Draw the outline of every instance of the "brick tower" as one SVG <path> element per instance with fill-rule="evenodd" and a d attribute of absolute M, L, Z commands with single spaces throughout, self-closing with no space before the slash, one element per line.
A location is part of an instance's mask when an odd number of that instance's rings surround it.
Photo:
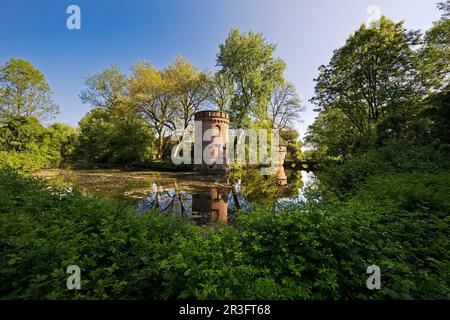
<path fill-rule="evenodd" d="M 229 116 L 226 112 L 206 110 L 204 111 L 200 111 L 195 114 L 195 135 L 194 158 L 194 170 L 205 173 L 213 173 L 226 172 L 229 165 L 226 155 L 226 147 L 229 137 Z"/>

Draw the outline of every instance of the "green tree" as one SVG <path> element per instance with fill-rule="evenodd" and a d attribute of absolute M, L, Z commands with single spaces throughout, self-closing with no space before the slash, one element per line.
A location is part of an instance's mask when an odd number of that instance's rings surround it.
<path fill-rule="evenodd" d="M 415 120 L 415 126 L 408 137 L 409 140 L 417 144 L 430 145 L 448 153 L 450 153 L 450 85 L 445 88 L 426 97 L 426 98 L 422 104 L 423 108 L 421 112 Z"/>
<path fill-rule="evenodd" d="M 78 131 L 73 128 L 69 125 L 64 124 L 60 123 L 54 123 L 45 130 L 44 136 L 43 147 L 43 151 L 51 158 L 53 163 L 57 165 L 64 161 L 71 161 L 77 144 L 78 136 Z"/>
<path fill-rule="evenodd" d="M 87 78 L 85 83 L 86 87 L 80 94 L 80 99 L 85 103 L 89 103 L 93 108 L 79 123 L 81 131 L 79 142 L 78 154 L 86 161 L 111 163 L 125 165 L 139 165 L 151 158 L 151 145 L 153 141 L 153 131 L 138 115 L 138 111 L 135 101 L 132 100 L 130 91 L 131 81 L 121 71 L 118 66 L 113 66 Z"/>
<path fill-rule="evenodd" d="M 184 132 L 193 122 L 194 118 L 194 114 L 208 104 L 211 99 L 211 79 L 207 74 L 198 70 L 183 57 L 177 56 L 174 62 L 167 68 L 163 72 L 163 76 L 171 89 L 169 93 L 171 96 L 175 114 L 174 118 L 169 119 L 168 124 L 172 132 L 176 133 L 177 138 L 182 137 Z"/>
<path fill-rule="evenodd" d="M 269 102 L 269 106 L 268 110 L 269 118 L 272 123 L 273 128 L 280 130 L 286 130 L 292 127 L 293 123 L 300 119 L 300 114 L 304 109 L 300 102 L 300 98 L 296 92 L 294 84 L 286 82 L 278 87 L 276 87 Z"/>
<path fill-rule="evenodd" d="M 449 18 L 450 12 L 450 0 L 445 1 L 437 5 L 443 12 L 442 19 L 433 23 L 433 26 L 425 33 L 423 46 L 420 50 L 420 56 L 422 76 L 422 80 L 425 84 L 428 87 L 435 91 L 445 89 L 450 83 L 450 22 Z"/>
<path fill-rule="evenodd" d="M 224 43 L 219 46 L 219 52 L 217 56 L 217 66 L 220 68 L 219 73 L 232 81 L 233 85 L 234 91 L 229 110 L 234 124 L 238 127 L 242 127 L 250 119 L 268 120 L 267 109 L 268 103 L 275 88 L 283 83 L 283 73 L 286 67 L 285 63 L 279 58 L 273 57 L 276 45 L 267 42 L 262 34 L 250 32 L 246 33 L 242 33 L 237 29 L 232 29 Z"/>
<path fill-rule="evenodd" d="M 29 117 L 34 117 L 42 119 L 49 118 L 58 112 L 58 106 L 51 100 L 51 91 L 50 87 L 46 81 L 45 76 L 29 62 L 25 60 L 12 58 L 4 65 L 0 67 L 0 119 L 6 119 L 12 116 L 18 117 L 22 116 Z"/>
<path fill-rule="evenodd" d="M 45 129 L 41 124 L 37 118 L 18 115 L 20 116 L 10 116 L 0 127 L 0 146 L 3 151 L 12 152 L 22 152 L 39 153 L 45 131 Z"/>
<path fill-rule="evenodd" d="M 93 107 L 112 108 L 117 105 L 124 102 L 126 99 L 128 86 L 126 76 L 123 74 L 118 66 L 112 66 L 106 69 L 105 69 L 98 73 L 88 77 L 85 82 L 86 88 L 82 90 L 79 97 L 83 103 L 88 103 Z"/>
<path fill-rule="evenodd" d="M 210 103 L 212 90 L 212 81 L 206 73 L 200 71 L 191 64 L 183 57 L 177 56 L 174 62 L 169 66 L 162 70 L 157 70 L 151 63 L 144 61 L 135 64 L 132 68 L 132 73 L 130 77 L 130 96 L 131 102 L 134 107 L 147 123 L 154 127 L 157 137 L 156 159 L 161 159 L 165 153 L 169 141 L 167 138 L 170 134 L 180 142 L 183 140 L 185 132 L 193 123 L 195 113 Z"/>
<path fill-rule="evenodd" d="M 360 144 L 362 137 L 359 131 L 355 129 L 348 117 L 339 109 L 331 109 L 324 112 L 320 113 L 316 118 L 313 124 L 309 126 L 306 134 L 305 141 L 308 145 L 313 147 L 314 151 L 314 157 L 322 159 L 328 157 L 337 158 L 346 157 L 352 153 Z"/>
<path fill-rule="evenodd" d="M 122 110 L 110 110 L 100 107 L 93 109 L 79 121 L 80 133 L 77 154 L 84 160 L 90 162 L 118 164 L 129 166 L 140 165 L 151 158 L 151 146 L 153 142 L 153 133 L 151 129 L 143 120 L 138 118 L 133 115 L 124 115 Z"/>
<path fill-rule="evenodd" d="M 286 160 L 296 160 L 300 159 L 302 155 L 302 151 L 301 150 L 302 144 L 299 137 L 299 133 L 295 130 L 291 129 L 288 129 L 280 131 L 280 137 L 287 145 L 287 151 Z"/>
<path fill-rule="evenodd" d="M 354 34 L 347 41 L 343 47 L 335 51 L 329 65 L 319 67 L 319 76 L 316 80 L 315 95 L 311 101 L 317 106 L 316 110 L 322 115 L 332 112 L 331 116 L 322 116 L 322 120 L 345 116 L 345 125 L 339 126 L 338 131 L 346 139 L 352 137 L 343 147 L 329 146 L 333 153 L 338 149 L 344 152 L 343 156 L 349 153 L 348 146 L 370 145 L 376 138 L 377 127 L 383 122 L 383 135 L 391 138 L 401 136 L 408 128 L 409 120 L 420 112 L 418 105 L 423 93 L 421 85 L 417 78 L 417 55 L 412 48 L 419 43 L 419 34 L 415 32 L 407 32 L 404 28 L 402 22 L 396 23 L 382 16 L 379 22 L 379 28 L 368 28 L 364 25 Z M 307 140 L 318 140 L 321 133 L 326 131 L 330 142 L 334 141 L 340 144 L 340 139 L 333 139 L 329 129 L 320 127 L 320 121 L 310 128 L 310 134 L 316 136 Z M 323 143 L 328 139 L 322 139 Z"/>
<path fill-rule="evenodd" d="M 442 16 L 440 20 L 433 23 L 433 25 L 424 35 L 422 47 L 418 50 L 419 58 L 419 80 L 425 89 L 425 93 L 420 104 L 420 111 L 410 122 L 409 129 L 406 135 L 407 140 L 422 145 L 430 145 L 438 149 L 449 151 L 450 147 L 449 133 L 450 131 L 450 116 L 449 112 L 450 108 L 449 100 L 450 84 L 450 20 L 448 19 L 450 14 L 450 0 L 438 4 L 438 8 L 442 11 Z"/>
<path fill-rule="evenodd" d="M 113 162 L 128 166 L 140 166 L 153 159 L 154 131 L 154 129 L 140 117 L 136 114 L 134 109 L 127 104 L 122 107 L 116 108 L 112 110 L 112 117 L 115 125 L 115 129 L 111 139 L 112 143 L 111 144 L 114 151 L 113 158 Z"/>
<path fill-rule="evenodd" d="M 79 143 L 76 154 L 84 160 L 91 162 L 100 162 L 98 163 L 107 162 L 111 157 L 112 153 L 110 143 L 110 138 L 114 130 L 114 126 L 110 119 L 110 114 L 106 109 L 98 107 L 100 108 L 94 108 L 85 115 L 79 122 L 80 134 L 79 139 Z"/>
<path fill-rule="evenodd" d="M 233 83 L 224 73 L 216 72 L 214 76 L 213 82 L 212 97 L 212 102 L 217 106 L 219 111 L 223 111 L 228 112 L 230 109 L 232 99 L 234 91 Z"/>
<path fill-rule="evenodd" d="M 134 108 L 142 117 L 154 130 L 156 134 L 156 159 L 160 160 L 163 157 L 164 151 L 167 145 L 165 137 L 170 129 L 168 123 L 176 117 L 174 105 L 173 88 L 173 83 L 168 81 L 162 72 L 154 68 L 152 64 L 143 60 L 132 67 L 132 73 L 130 77 L 130 98 Z"/>

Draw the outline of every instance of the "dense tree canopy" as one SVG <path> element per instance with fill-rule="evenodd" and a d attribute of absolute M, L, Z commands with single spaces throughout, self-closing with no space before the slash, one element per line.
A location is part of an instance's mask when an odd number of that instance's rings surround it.
<path fill-rule="evenodd" d="M 43 151 L 53 158 L 55 163 L 59 163 L 72 160 L 72 157 L 76 150 L 78 141 L 78 136 L 79 132 L 75 129 L 69 125 L 56 122 L 49 126 L 46 130 L 44 134 L 44 140 Z"/>
<path fill-rule="evenodd" d="M 234 90 L 229 108 L 232 117 L 232 121 L 238 126 L 242 126 L 251 118 L 255 118 L 261 120 L 267 120 L 267 106 L 275 88 L 283 84 L 283 73 L 286 67 L 285 63 L 279 58 L 273 56 L 276 46 L 266 41 L 262 34 L 250 32 L 246 33 L 242 33 L 237 29 L 232 29 L 224 43 L 219 46 L 219 52 L 217 56 L 217 64 L 220 73 L 224 75 L 225 79 L 231 79 Z"/>
<path fill-rule="evenodd" d="M 77 150 L 78 156 L 83 160 L 90 162 L 119 164 L 127 166 L 138 165 L 143 163 L 147 160 L 151 159 L 151 146 L 153 139 L 153 133 L 150 127 L 140 119 L 132 115 L 126 116 L 116 112 L 99 107 L 93 109 L 83 118 L 79 121 L 80 131 L 79 146 Z"/>
<path fill-rule="evenodd" d="M 433 23 L 433 26 L 425 33 L 423 46 L 419 52 L 421 61 L 422 81 L 424 81 L 425 86 L 433 90 L 440 90 L 450 86 L 450 22 L 449 18 L 450 12 L 450 2 L 447 0 L 446 2 L 439 5 L 443 12 L 442 19 Z"/>
<path fill-rule="evenodd" d="M 290 129 L 285 129 L 287 130 L 280 131 L 280 137 L 284 142 L 286 144 L 287 150 L 286 160 L 298 160 L 301 158 L 302 150 L 301 152 L 302 145 L 299 134 L 296 130 Z"/>
<path fill-rule="evenodd" d="M 176 117 L 169 122 L 169 125 L 173 131 L 184 131 L 193 121 L 195 113 L 205 107 L 209 102 L 211 95 L 211 80 L 208 75 L 198 70 L 184 58 L 177 56 L 174 62 L 167 68 L 163 70 L 164 77 L 172 89 L 171 95 L 173 99 L 173 106 Z"/>
<path fill-rule="evenodd" d="M 211 99 L 211 88 L 212 82 L 209 76 L 205 73 L 200 71 L 191 64 L 183 57 L 177 56 L 174 62 L 167 68 L 160 70 L 155 69 L 151 63 L 144 61 L 135 64 L 132 68 L 132 73 L 130 77 L 130 99 L 134 108 L 142 117 L 146 122 L 154 128 L 157 136 L 157 147 L 156 158 L 160 160 L 167 145 L 167 139 L 164 138 L 170 135 L 174 137 L 180 142 L 184 138 L 184 133 L 193 123 L 194 113 L 208 105 Z"/>
<path fill-rule="evenodd" d="M 130 77 L 130 89 L 132 104 L 135 109 L 149 125 L 153 127 L 157 136 L 156 158 L 161 160 L 165 146 L 165 135 L 169 132 L 168 122 L 175 118 L 175 114 L 173 106 L 172 87 L 172 83 L 168 82 L 164 76 L 159 70 L 155 69 L 151 63 L 143 61 L 136 64 L 132 67 L 132 73 Z"/>
<path fill-rule="evenodd" d="M 26 171 L 31 171 L 46 167 L 56 167 L 65 162 L 71 161 L 77 144 L 78 132 L 70 126 L 59 123 L 54 123 L 46 129 L 37 118 L 33 117 L 17 116 L 11 116 L 0 125 L 0 166 L 5 163 L 14 168 Z"/>
<path fill-rule="evenodd" d="M 111 108 L 123 102 L 127 94 L 127 79 L 118 66 L 112 66 L 94 75 L 88 77 L 85 82 L 85 87 L 80 94 L 80 98 L 83 103 L 89 103 L 93 107 L 98 107 Z"/>
<path fill-rule="evenodd" d="M 35 170 L 45 167 L 59 166 L 62 162 L 71 160 L 76 145 L 77 137 L 76 130 L 67 125 L 56 123 L 46 128 L 42 125 L 41 120 L 51 119 L 58 111 L 58 106 L 52 101 L 50 87 L 46 81 L 44 75 L 29 62 L 21 59 L 10 59 L 6 64 L 0 67 L 0 165 L 5 164 L 19 170 L 28 171 Z"/>
<path fill-rule="evenodd" d="M 34 117 L 43 119 L 51 117 L 58 112 L 58 106 L 51 100 L 51 91 L 50 87 L 46 81 L 45 76 L 29 62 L 25 60 L 12 58 L 6 64 L 0 67 L 0 119 L 4 119 L 13 116 L 17 116 Z"/>
<path fill-rule="evenodd" d="M 368 28 L 364 25 L 354 34 L 350 36 L 343 47 L 335 51 L 329 65 L 320 67 L 315 89 L 316 93 L 311 101 L 315 104 L 319 115 L 310 127 L 306 138 L 307 142 L 320 147 L 324 155 L 339 157 L 346 157 L 361 148 L 365 149 L 386 139 L 411 138 L 421 130 L 426 130 L 418 124 L 423 122 L 424 100 L 432 89 L 436 90 L 445 86 L 448 79 L 448 41 L 444 41 L 449 32 L 443 30 L 448 20 L 439 21 L 426 34 L 423 42 L 419 33 L 405 30 L 402 22 L 396 23 L 382 16 L 379 22 L 379 28 Z M 416 49 L 422 42 L 422 46 Z"/>
<path fill-rule="evenodd" d="M 227 75 L 223 73 L 217 72 L 214 76 L 213 82 L 212 97 L 213 102 L 217 107 L 219 111 L 226 111 L 230 109 L 234 91 L 233 82 L 229 79 Z"/>
<path fill-rule="evenodd" d="M 41 124 L 37 118 L 33 117 L 17 116 L 13 116 L 3 123 L 0 129 L 1 148 L 6 151 L 27 152 L 34 152 L 38 151 L 40 142 L 41 142 L 45 129 Z"/>

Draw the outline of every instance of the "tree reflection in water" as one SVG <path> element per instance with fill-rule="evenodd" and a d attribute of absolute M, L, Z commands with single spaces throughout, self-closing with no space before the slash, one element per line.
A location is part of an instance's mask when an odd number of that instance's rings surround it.
<path fill-rule="evenodd" d="M 288 184 L 284 186 L 279 186 L 275 176 L 262 176 L 259 170 L 242 170 L 231 172 L 228 184 L 223 185 L 207 181 L 204 189 L 190 193 L 172 188 L 164 190 L 162 186 L 154 184 L 150 195 L 138 204 L 138 212 L 142 213 L 151 210 L 158 214 L 165 214 L 169 213 L 194 219 L 201 224 L 211 222 L 233 223 L 233 212 L 240 211 L 247 212 L 253 207 L 277 208 L 279 204 L 290 202 L 301 201 L 303 196 L 302 190 L 305 182 L 313 180 L 314 175 L 307 172 L 287 170 Z"/>

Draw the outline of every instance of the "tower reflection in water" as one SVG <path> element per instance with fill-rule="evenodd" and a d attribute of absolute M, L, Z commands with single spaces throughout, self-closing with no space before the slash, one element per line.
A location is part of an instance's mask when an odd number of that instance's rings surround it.
<path fill-rule="evenodd" d="M 209 187 L 190 193 L 172 188 L 164 190 L 162 186 L 153 185 L 152 191 L 149 196 L 138 204 L 138 213 L 150 212 L 161 215 L 166 214 L 173 214 L 176 216 L 183 216 L 194 220 L 200 224 L 212 222 L 229 223 L 233 223 L 233 212 L 240 210 L 244 212 L 249 212 L 253 205 L 247 201 L 242 191 L 241 179 L 238 179 L 234 184 L 230 185 L 213 184 Z M 291 199 L 282 199 L 284 203 L 294 201 Z"/>
<path fill-rule="evenodd" d="M 231 210 L 228 210 L 228 192 L 227 188 L 222 188 L 214 185 L 210 187 L 209 192 L 207 191 L 194 194 L 193 197 L 192 210 L 193 214 L 192 218 L 196 220 L 201 223 L 212 222 L 220 222 L 225 223 L 229 222 L 229 212 L 231 215 Z"/>
<path fill-rule="evenodd" d="M 154 183 L 153 189 L 149 197 L 138 204 L 138 212 L 141 213 L 151 211 L 157 214 L 173 214 L 177 216 L 184 216 L 195 220 L 200 223 L 217 222 L 227 223 L 230 221 L 229 216 L 235 206 L 234 200 L 229 203 L 229 193 L 233 194 L 229 188 L 213 185 L 208 189 L 191 194 L 171 188 L 164 190 L 160 185 L 159 189 Z"/>

